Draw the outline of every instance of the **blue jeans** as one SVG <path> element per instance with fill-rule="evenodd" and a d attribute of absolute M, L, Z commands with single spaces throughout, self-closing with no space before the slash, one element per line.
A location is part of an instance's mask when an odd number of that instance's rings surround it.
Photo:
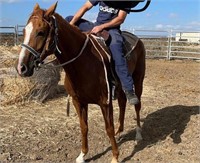
<path fill-rule="evenodd" d="M 127 91 L 132 90 L 133 90 L 133 79 L 131 75 L 128 70 L 128 67 L 127 62 L 125 57 L 123 57 L 123 38 L 119 29 L 113 28 L 111 29 L 107 29 L 111 37 L 111 41 L 109 47 L 111 51 L 112 55 L 112 59 L 114 60 L 115 68 L 115 70 L 121 82 L 123 90 Z M 80 19 L 76 24 L 82 32 L 83 31 L 89 31 L 98 24 L 97 23 L 93 23 L 83 19 Z M 70 22 L 72 20 L 73 16 L 69 16 L 65 18 L 67 22 Z"/>

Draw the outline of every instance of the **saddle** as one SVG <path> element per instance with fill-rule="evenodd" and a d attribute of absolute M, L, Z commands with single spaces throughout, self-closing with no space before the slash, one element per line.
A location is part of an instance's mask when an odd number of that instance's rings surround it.
<path fill-rule="evenodd" d="M 132 53 L 136 46 L 139 40 L 139 38 L 135 35 L 131 33 L 126 31 L 122 31 L 123 41 L 124 39 L 123 46 L 123 51 L 124 57 L 128 60 L 132 57 L 130 56 L 135 54 L 133 53 Z M 110 54 L 110 51 L 107 45 L 109 45 L 111 38 L 109 34 L 106 30 L 104 30 L 96 35 L 96 38 L 105 50 Z M 113 100 L 116 99 L 116 90 L 118 86 L 119 82 L 118 76 L 117 75 L 115 71 L 114 64 L 111 58 L 111 71 L 112 75 L 109 78 L 110 81 L 112 86 L 112 98 Z"/>
<path fill-rule="evenodd" d="M 135 48 L 139 40 L 139 38 L 135 35 L 131 33 L 126 31 L 122 31 L 123 41 L 124 39 L 123 45 L 123 49 L 124 57 L 128 59 L 130 58 L 132 52 Z M 105 45 L 109 45 L 109 44 L 111 40 L 111 38 L 108 32 L 109 31 L 104 30 L 103 31 L 97 34 L 97 39 L 100 43 Z"/>

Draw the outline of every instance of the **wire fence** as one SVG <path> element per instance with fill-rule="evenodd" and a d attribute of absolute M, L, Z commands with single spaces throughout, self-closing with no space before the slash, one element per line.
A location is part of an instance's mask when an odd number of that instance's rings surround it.
<path fill-rule="evenodd" d="M 147 57 L 152 58 L 164 58 L 171 59 L 175 58 L 184 59 L 191 59 L 200 60 L 200 31 L 194 31 L 172 30 L 155 30 L 129 29 L 128 31 L 138 36 L 143 42 L 145 46 L 147 53 Z M 9 27 L 0 27 L 0 45 L 18 45 L 22 43 L 23 39 L 23 30 L 25 26 L 23 25 L 15 25 L 17 26 Z"/>

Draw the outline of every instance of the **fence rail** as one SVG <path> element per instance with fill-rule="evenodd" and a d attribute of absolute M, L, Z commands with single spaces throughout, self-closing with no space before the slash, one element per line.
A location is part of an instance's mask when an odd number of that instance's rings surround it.
<path fill-rule="evenodd" d="M 132 29 L 134 30 L 128 30 L 138 36 L 144 42 L 146 50 L 147 50 L 147 57 L 157 57 L 171 59 L 176 58 L 183 59 L 181 58 L 189 59 L 193 59 L 200 60 L 200 31 L 192 31 L 172 30 L 137 30 Z"/>
<path fill-rule="evenodd" d="M 147 57 L 154 58 L 165 58 L 169 59 L 178 58 L 182 59 L 183 58 L 200 60 L 200 31 L 192 31 L 170 30 L 155 30 L 129 29 L 128 31 L 138 36 L 143 42 L 145 46 L 147 53 Z M 19 45 L 23 40 L 23 30 L 25 26 L 23 25 L 15 25 L 17 26 L 9 27 L 0 27 L 0 44 L 9 45 Z"/>
<path fill-rule="evenodd" d="M 15 27 L 16 26 L 11 26 L 9 27 L 0 27 L 0 32 L 1 30 L 0 35 L 0 42 L 3 43 L 1 42 L 5 41 L 7 45 L 8 41 L 9 43 L 14 44 L 15 44 L 17 40 L 16 41 L 17 36 L 16 38 L 17 32 L 17 31 Z M 12 41 L 12 42 L 10 41 L 11 39 Z"/>
<path fill-rule="evenodd" d="M 23 38 L 21 37 L 23 34 L 23 28 L 26 26 L 22 25 L 18 25 L 14 26 L 0 26 L 0 44 L 3 45 L 1 44 L 8 45 L 19 45 L 22 41 Z"/>

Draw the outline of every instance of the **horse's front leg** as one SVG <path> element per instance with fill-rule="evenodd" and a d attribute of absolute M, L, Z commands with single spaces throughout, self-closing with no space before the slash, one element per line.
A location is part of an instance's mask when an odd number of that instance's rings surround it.
<path fill-rule="evenodd" d="M 77 113 L 79 117 L 80 123 L 81 132 L 82 136 L 82 145 L 81 152 L 77 158 L 76 159 L 76 163 L 84 163 L 85 161 L 84 157 L 88 152 L 88 138 L 87 140 L 88 132 L 88 121 L 87 123 L 88 117 L 88 105 L 86 104 L 84 105 L 73 99 L 73 103 L 76 109 Z"/>
<path fill-rule="evenodd" d="M 105 123 L 106 131 L 111 143 L 113 156 L 112 161 L 111 163 L 118 163 L 118 159 L 119 153 L 117 144 L 114 136 L 115 136 L 114 130 L 113 113 L 113 108 L 112 103 L 108 104 L 104 104 L 100 106 L 102 111 Z"/>
<path fill-rule="evenodd" d="M 118 127 L 118 128 L 115 134 L 116 135 L 121 134 L 119 133 L 123 132 L 124 128 L 124 121 L 125 115 L 126 105 L 126 101 L 127 103 L 126 97 L 122 89 L 119 93 L 118 99 L 119 111 Z"/>

